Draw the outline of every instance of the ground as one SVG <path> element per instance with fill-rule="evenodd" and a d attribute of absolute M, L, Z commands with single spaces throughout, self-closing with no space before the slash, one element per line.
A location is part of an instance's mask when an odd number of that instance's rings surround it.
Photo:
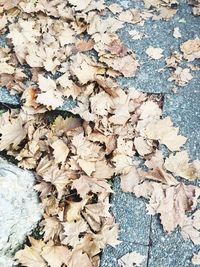
<path fill-rule="evenodd" d="M 141 64 L 141 66 L 135 78 L 131 79 L 127 79 L 121 78 L 119 81 L 125 89 L 133 87 L 141 91 L 151 93 L 163 94 L 164 100 L 164 116 L 171 116 L 176 126 L 180 126 L 180 132 L 188 138 L 186 146 L 192 159 L 200 159 L 200 101 L 199 97 L 200 89 L 200 78 L 199 71 L 192 72 L 193 78 L 186 86 L 177 89 L 176 94 L 172 91 L 174 84 L 167 80 L 170 75 L 170 69 L 163 72 L 158 72 L 159 69 L 164 68 L 165 64 L 165 57 L 170 55 L 173 51 L 179 51 L 179 45 L 189 39 L 193 39 L 200 36 L 200 18 L 196 17 L 191 14 L 191 9 L 185 1 L 181 0 L 177 14 L 169 21 L 148 21 L 142 26 L 129 25 L 120 32 L 120 36 L 129 47 L 134 50 Z M 133 194 L 120 192 L 119 183 L 119 179 L 116 179 L 113 186 L 115 193 L 111 199 L 112 207 L 112 211 L 120 227 L 120 240 L 123 242 L 115 248 L 107 247 L 102 255 L 101 267 L 117 267 L 117 259 L 128 252 L 136 250 L 147 257 L 142 267 L 187 267 L 192 266 L 191 261 L 192 254 L 200 249 L 193 245 L 191 241 L 184 241 L 178 230 L 170 235 L 164 233 L 159 221 L 159 217 L 152 217 L 146 213 L 145 200 L 136 198 Z M 164 57 L 159 60 L 152 60 L 146 55 L 145 50 L 150 46 L 159 47 L 164 50 Z M 4 103 L 16 105 L 20 104 L 16 97 L 11 97 L 2 89 L 0 92 L 0 101 Z M 128 32 L 134 29 L 147 34 L 147 37 L 140 40 L 132 40 Z M 140 1 L 119 1 L 113 0 L 108 3 L 115 3 L 117 2 L 126 8 L 140 5 Z M 177 39 L 173 37 L 173 29 L 178 26 L 182 34 L 182 38 Z M 70 102 L 63 108 L 70 110 Z"/>

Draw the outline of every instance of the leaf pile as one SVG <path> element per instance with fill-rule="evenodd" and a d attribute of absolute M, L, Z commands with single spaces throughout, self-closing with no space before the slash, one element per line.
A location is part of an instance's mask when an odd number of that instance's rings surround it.
<path fill-rule="evenodd" d="M 2 16 L 0 23 L 2 31 L 7 34 L 7 45 L 0 48 L 0 85 L 5 86 L 13 94 L 21 94 L 22 107 L 5 113 L 0 117 L 0 150 L 6 150 L 19 161 L 19 167 L 35 170 L 37 181 L 35 188 L 39 193 L 44 213 L 40 224 L 44 234 L 42 241 L 29 237 L 30 245 L 16 253 L 16 259 L 26 267 L 59 267 L 63 266 L 76 267 L 81 263 L 86 267 L 99 267 L 100 253 L 107 244 L 114 246 L 120 243 L 118 239 L 118 226 L 110 212 L 109 196 L 113 192 L 109 182 L 116 175 L 121 175 L 121 189 L 126 192 L 134 192 L 136 196 L 149 198 L 148 210 L 150 214 L 159 214 L 165 231 L 172 232 L 177 226 L 181 227 L 184 238 L 189 238 L 195 243 L 200 243 L 200 232 L 195 220 L 195 214 L 189 217 L 187 213 L 195 210 L 200 192 L 197 186 L 187 185 L 177 180 L 176 176 L 191 180 L 199 178 L 200 161 L 190 161 L 187 152 L 181 150 L 186 141 L 169 117 L 162 118 L 162 102 L 159 96 L 148 95 L 131 88 L 123 91 L 114 78 L 119 76 L 134 77 L 139 67 L 137 56 L 124 45 L 116 33 L 125 23 L 145 23 L 145 19 L 168 19 L 176 13 L 177 1 L 144 1 L 147 10 L 142 11 L 134 9 L 124 10 L 117 3 L 107 7 L 103 0 L 97 1 L 88 0 L 80 1 L 74 0 L 62 1 L 37 0 L 39 1 L 1 1 Z M 67 117 L 58 116 L 50 123 L 45 112 L 61 107 L 67 97 L 72 97 L 76 102 L 76 107 L 71 110 L 73 116 Z M 184 58 L 191 60 L 199 57 L 199 44 L 197 40 L 189 40 L 196 43 L 189 50 L 187 42 L 181 46 Z M 122 259 L 120 264 L 139 264 L 144 260 L 133 253 Z M 145 52 L 156 61 L 162 57 L 162 49 L 151 47 Z M 169 67 L 178 69 L 177 58 L 170 58 L 167 63 Z M 169 157 L 164 157 L 159 149 L 164 144 L 170 151 Z M 29 66 L 29 72 L 24 69 Z M 113 13 L 115 17 L 111 16 L 109 12 Z M 187 76 L 186 82 L 191 79 Z"/>

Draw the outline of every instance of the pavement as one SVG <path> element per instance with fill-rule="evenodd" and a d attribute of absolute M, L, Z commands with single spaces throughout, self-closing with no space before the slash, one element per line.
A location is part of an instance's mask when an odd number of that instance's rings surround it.
<path fill-rule="evenodd" d="M 142 92 L 162 94 L 164 98 L 164 116 L 170 115 L 176 126 L 180 126 L 180 132 L 188 138 L 186 146 L 192 159 L 200 159 L 200 71 L 192 71 L 193 79 L 186 86 L 178 88 L 176 93 L 173 92 L 174 83 L 167 80 L 172 72 L 169 69 L 163 72 L 158 70 L 165 67 L 165 58 L 175 51 L 179 51 L 179 45 L 189 39 L 193 39 L 200 36 L 200 17 L 194 17 L 191 13 L 191 8 L 186 2 L 186 0 L 180 0 L 180 3 L 177 14 L 170 21 L 153 21 L 149 20 L 145 22 L 144 26 L 126 24 L 126 28 L 120 30 L 119 34 L 128 47 L 134 50 L 141 64 L 141 66 L 135 78 L 120 78 L 119 83 L 125 88 L 129 88 L 134 87 Z M 146 257 L 146 260 L 141 267 L 188 267 L 192 266 L 191 259 L 192 255 L 200 249 L 200 246 L 195 246 L 190 240 L 184 241 L 178 230 L 169 235 L 164 233 L 158 217 L 152 216 L 146 214 L 146 203 L 144 199 L 139 199 L 130 193 L 124 193 L 120 192 L 119 177 L 114 182 L 113 188 L 115 192 L 111 199 L 112 207 L 112 211 L 120 228 L 120 239 L 123 242 L 115 248 L 107 247 L 102 254 L 101 267 L 118 267 L 117 259 L 129 252 L 134 251 L 139 252 Z M 150 46 L 163 48 L 164 57 L 159 60 L 153 60 L 148 57 L 144 51 Z M 142 7 L 142 1 L 118 0 L 109 0 L 108 3 L 118 3 L 126 8 L 135 7 Z M 20 105 L 19 99 L 10 97 L 6 92 L 0 89 L 0 102 L 15 105 Z M 129 31 L 134 29 L 144 33 L 148 36 L 140 40 L 133 40 L 130 36 Z M 173 38 L 173 29 L 178 26 L 183 37 L 179 39 Z M 64 110 L 70 110 L 72 102 L 67 101 Z M 192 62 L 199 66 L 200 62 Z M 188 62 L 182 61 L 183 66 Z"/>

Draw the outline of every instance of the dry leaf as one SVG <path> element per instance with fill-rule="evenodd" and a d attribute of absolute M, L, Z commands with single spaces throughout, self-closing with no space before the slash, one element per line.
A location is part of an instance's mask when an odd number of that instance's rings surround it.
<path fill-rule="evenodd" d="M 45 243 L 44 242 L 40 240 L 36 240 L 32 238 L 29 238 L 30 244 L 31 242 L 31 247 L 30 247 L 26 245 L 24 249 L 20 250 L 15 254 L 15 258 L 23 265 L 27 266 L 28 267 L 47 267 L 47 265 L 45 261 L 41 255 L 42 250 L 45 245 Z"/>
<path fill-rule="evenodd" d="M 200 58 L 200 39 L 192 39 L 194 40 L 189 40 L 183 43 L 180 47 L 181 50 L 184 54 L 184 58 L 188 60 L 188 61 L 192 61 L 196 59 Z"/>
<path fill-rule="evenodd" d="M 84 199 L 87 195 L 89 192 L 98 193 L 111 193 L 112 191 L 111 187 L 110 186 L 106 181 L 94 178 L 92 178 L 85 176 L 81 176 L 81 177 L 73 182 L 72 187 L 73 188 L 75 188 L 80 196 Z"/>
<path fill-rule="evenodd" d="M 179 38 L 183 37 L 182 36 L 179 28 L 177 27 L 175 27 L 173 32 L 173 36 L 178 39 Z"/>
<path fill-rule="evenodd" d="M 193 255 L 192 262 L 192 264 L 197 265 L 199 265 L 200 263 L 200 252 L 198 252 L 198 253 Z"/>
<path fill-rule="evenodd" d="M 130 170 L 127 174 L 123 175 L 120 176 L 121 180 L 121 188 L 123 192 L 134 192 L 134 187 L 139 184 L 142 180 L 142 179 L 137 170 L 135 166 L 132 166 Z"/>
<path fill-rule="evenodd" d="M 179 135 L 178 136 L 179 128 L 174 127 L 170 117 L 166 117 L 166 118 L 158 120 L 154 122 L 148 124 L 146 128 L 146 136 L 150 139 L 157 140 L 162 144 L 166 145 L 171 151 L 175 151 L 180 150 L 180 149 L 185 143 L 187 139 L 183 136 Z"/>
<path fill-rule="evenodd" d="M 194 162 L 189 162 L 190 160 L 187 151 L 179 151 L 181 152 L 177 152 L 175 155 L 171 154 L 165 161 L 164 166 L 168 171 L 172 172 L 175 176 L 179 176 L 182 177 L 186 179 L 194 179 L 198 178 L 198 172 L 193 163 Z"/>
<path fill-rule="evenodd" d="M 164 198 L 161 202 L 157 210 L 157 213 L 160 213 L 161 222 L 165 231 L 169 233 L 173 231 L 178 225 L 182 225 L 184 221 L 186 216 L 185 213 L 187 211 L 191 211 L 195 198 L 195 186 L 187 186 L 181 183 L 174 187 L 170 187 L 166 189 L 165 197 Z"/>
<path fill-rule="evenodd" d="M 67 264 L 71 253 L 70 252 L 67 248 L 68 247 L 63 246 L 59 246 L 55 245 L 53 241 L 51 240 L 43 247 L 42 254 L 41 254 L 43 258 L 47 261 L 48 265 L 48 266 L 53 267 L 61 267 L 64 263 Z"/>
<path fill-rule="evenodd" d="M 157 60 L 158 59 L 162 58 L 163 56 L 162 51 L 163 53 L 163 49 L 159 48 L 155 48 L 151 46 L 146 50 L 146 54 L 153 59 Z"/>
<path fill-rule="evenodd" d="M 104 62 L 110 67 L 117 71 L 118 71 L 123 74 L 124 77 L 134 77 L 139 66 L 139 64 L 134 55 L 127 55 L 123 57 L 119 57 L 111 58 L 101 57 L 100 60 L 102 62 Z"/>
<path fill-rule="evenodd" d="M 149 144 L 147 142 L 143 137 L 139 136 L 140 137 L 135 137 L 134 142 L 135 148 L 140 155 L 143 156 L 151 153 L 153 149 L 153 147 Z"/>
<path fill-rule="evenodd" d="M 152 180 L 159 181 L 166 184 L 171 185 L 176 185 L 178 182 L 173 176 L 167 173 L 161 168 L 158 168 L 158 167 L 154 169 L 153 170 L 148 172 L 140 171 L 139 173 L 141 177 Z"/>
<path fill-rule="evenodd" d="M 61 140 L 56 140 L 51 146 L 54 150 L 53 154 L 55 159 L 55 163 L 63 163 L 65 162 L 68 155 L 70 151 L 67 145 Z"/>
<path fill-rule="evenodd" d="M 0 146 L 0 150 L 9 149 L 9 148 L 11 144 L 13 148 L 16 148 L 20 143 L 26 136 L 26 132 L 24 126 L 23 128 L 23 123 L 20 117 L 16 118 L 17 119 L 12 119 L 4 121 L 4 118 L 1 117 L 1 122 L 0 131 L 1 135 Z"/>
<path fill-rule="evenodd" d="M 135 251 L 128 253 L 123 256 L 119 259 L 118 258 L 118 263 L 120 267 L 127 267 L 138 266 L 142 266 L 141 264 L 143 263 L 146 258 L 146 256 L 144 256 L 139 253 Z"/>

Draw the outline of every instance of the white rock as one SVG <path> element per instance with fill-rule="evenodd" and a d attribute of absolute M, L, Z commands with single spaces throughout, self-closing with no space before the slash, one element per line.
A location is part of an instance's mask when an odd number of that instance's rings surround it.
<path fill-rule="evenodd" d="M 38 200 L 37 193 L 34 191 L 33 186 L 35 181 L 34 176 L 30 171 L 23 170 L 12 164 L 0 158 L 0 267 L 11 267 L 13 263 L 12 258 L 14 252 L 23 242 L 25 238 L 36 226 L 41 217 L 41 208 Z"/>

